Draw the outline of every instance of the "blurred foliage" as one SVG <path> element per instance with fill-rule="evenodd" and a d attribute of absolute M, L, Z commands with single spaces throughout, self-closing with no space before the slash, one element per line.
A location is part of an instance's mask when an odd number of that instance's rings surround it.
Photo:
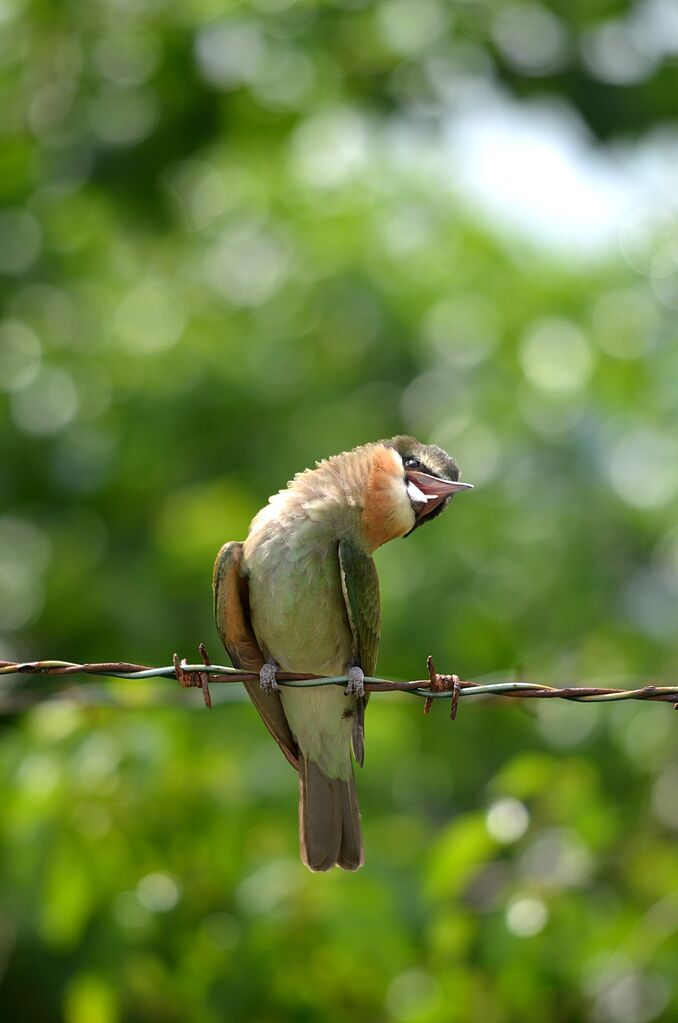
<path fill-rule="evenodd" d="M 477 489 L 434 526 L 378 553 L 384 608 L 381 673 L 420 678 L 428 651 L 442 669 L 473 677 L 520 672 L 533 679 L 611 683 L 677 679 L 678 447 L 676 437 L 678 262 L 673 222 L 626 230 L 620 251 L 592 262 L 531 245 L 466 207 L 455 189 L 455 167 L 441 146 L 446 121 L 489 83 L 520 98 L 547 95 L 585 120 L 602 144 L 665 125 L 675 111 L 677 30 L 670 0 L 522 3 L 391 0 L 384 2 L 91 0 L 87 2 L 0 2 L 0 657 L 168 661 L 174 649 L 191 658 L 199 639 L 220 659 L 211 619 L 210 571 L 219 544 L 244 536 L 251 516 L 295 471 L 330 453 L 404 429 L 449 448 Z M 408 697 L 375 697 L 369 708 L 366 765 L 359 778 L 368 863 L 358 875 L 310 876 L 298 862 L 295 778 L 249 706 L 222 691 L 211 716 L 194 693 L 123 681 L 83 685 L 83 695 L 2 718 L 0 849 L 0 1001 L 4 1018 L 81 1023 L 155 1021 L 437 1021 L 641 1023 L 676 1020 L 678 931 L 678 736 L 667 707 L 463 704 L 455 725 L 438 704 L 428 719 Z M 3 680 L 5 708 L 51 687 L 45 679 Z"/>

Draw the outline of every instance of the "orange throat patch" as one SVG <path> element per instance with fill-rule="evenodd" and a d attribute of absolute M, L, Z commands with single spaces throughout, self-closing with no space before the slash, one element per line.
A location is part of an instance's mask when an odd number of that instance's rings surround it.
<path fill-rule="evenodd" d="M 394 449 L 381 446 L 371 456 L 371 465 L 365 490 L 361 523 L 363 538 L 368 549 L 372 551 L 392 539 L 403 536 L 413 527 L 415 518 L 404 483 L 403 468 L 401 458 Z"/>

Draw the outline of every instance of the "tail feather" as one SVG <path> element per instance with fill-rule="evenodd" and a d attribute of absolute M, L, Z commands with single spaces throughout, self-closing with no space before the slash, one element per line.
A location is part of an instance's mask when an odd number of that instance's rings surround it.
<path fill-rule="evenodd" d="M 358 802 L 354 778 L 352 774 L 349 779 L 340 781 L 340 789 L 342 804 L 342 830 L 340 854 L 337 862 L 340 867 L 347 870 L 357 870 L 363 865 L 364 859 Z"/>
<path fill-rule="evenodd" d="M 300 754 L 300 791 L 299 812 L 301 859 L 313 871 L 326 871 L 337 865 L 353 871 L 362 865 L 363 859 L 360 819 L 353 777 L 346 781 L 326 777 L 316 762 L 307 759 Z"/>
<path fill-rule="evenodd" d="M 355 700 L 355 710 L 353 719 L 352 742 L 353 753 L 358 764 L 362 767 L 364 763 L 365 750 L 364 743 L 364 722 L 365 718 L 366 696 Z"/>

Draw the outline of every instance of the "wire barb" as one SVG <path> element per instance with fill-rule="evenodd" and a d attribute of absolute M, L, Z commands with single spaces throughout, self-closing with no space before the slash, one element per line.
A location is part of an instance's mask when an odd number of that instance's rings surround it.
<path fill-rule="evenodd" d="M 187 667 L 186 658 L 180 660 L 178 653 L 174 653 L 173 658 L 174 669 L 177 680 L 182 688 L 201 687 L 204 702 L 207 709 L 211 710 L 213 705 L 209 685 L 209 674 L 203 671 L 196 671 Z M 204 666 L 212 666 L 204 643 L 200 642 L 199 650 Z"/>
<path fill-rule="evenodd" d="M 433 659 L 430 654 L 427 658 L 427 668 L 429 679 L 430 691 L 439 694 L 451 692 L 450 718 L 453 722 L 456 718 L 462 683 L 457 675 L 440 674 L 436 671 Z M 429 695 L 425 698 L 424 713 L 428 714 L 432 705 L 433 696 Z"/>

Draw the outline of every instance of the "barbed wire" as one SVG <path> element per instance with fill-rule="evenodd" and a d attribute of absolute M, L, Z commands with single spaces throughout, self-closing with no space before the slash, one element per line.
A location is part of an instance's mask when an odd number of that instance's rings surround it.
<path fill-rule="evenodd" d="M 630 700 L 672 703 L 678 710 L 678 685 L 660 686 L 649 683 L 633 689 L 581 686 L 555 686 L 543 683 L 519 680 L 485 684 L 461 679 L 457 675 L 438 673 L 431 656 L 427 658 L 428 678 L 405 682 L 370 676 L 364 678 L 366 692 L 403 692 L 425 699 L 424 710 L 427 714 L 435 698 L 451 700 L 450 717 L 455 719 L 460 699 L 485 696 L 531 699 L 560 699 L 583 703 L 597 703 Z M 82 674 L 130 679 L 173 678 L 184 688 L 201 688 L 206 707 L 212 706 L 209 686 L 214 683 L 240 683 L 259 680 L 258 673 L 211 663 L 203 643 L 199 647 L 202 663 L 190 664 L 175 653 L 171 665 L 156 667 L 121 661 L 83 663 L 55 660 L 15 662 L 0 660 L 0 675 L 24 674 L 58 676 Z M 276 676 L 279 686 L 312 687 L 331 685 L 347 685 L 347 675 L 327 677 L 310 674 L 279 671 Z"/>

